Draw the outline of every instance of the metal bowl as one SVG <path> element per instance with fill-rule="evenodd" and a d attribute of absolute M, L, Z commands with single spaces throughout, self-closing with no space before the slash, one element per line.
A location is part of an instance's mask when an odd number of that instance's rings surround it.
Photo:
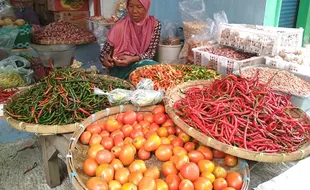
<path fill-rule="evenodd" d="M 44 66 L 48 67 L 50 66 L 48 62 L 49 59 L 51 58 L 53 61 L 53 66 L 56 67 L 61 67 L 70 66 L 72 62 L 72 58 L 74 55 L 76 47 L 75 45 L 63 45 L 65 44 L 57 45 L 43 45 L 31 44 L 31 48 L 32 48 L 39 54 L 40 58 L 41 59 Z"/>

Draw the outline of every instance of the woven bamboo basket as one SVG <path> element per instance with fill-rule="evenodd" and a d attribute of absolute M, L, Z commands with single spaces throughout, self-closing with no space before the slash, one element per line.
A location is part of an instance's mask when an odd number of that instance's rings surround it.
<path fill-rule="evenodd" d="M 194 65 L 182 64 L 175 64 L 171 63 L 173 64 L 162 64 L 152 65 L 148 65 L 140 67 L 139 67 L 132 72 L 129 76 L 128 80 L 132 85 L 136 86 L 137 84 L 131 80 L 131 79 L 133 75 L 141 70 L 145 70 L 146 68 L 153 67 L 158 67 L 166 65 L 172 66 L 170 67 L 184 66 L 189 67 Z M 195 66 L 197 66 L 196 64 Z M 201 67 L 203 67 L 202 65 Z"/>
<path fill-rule="evenodd" d="M 34 85 L 23 88 L 21 91 L 19 91 L 7 100 L 3 108 L 4 112 L 3 116 L 7 121 L 10 126 L 16 129 L 23 131 L 34 133 L 41 135 L 50 135 L 66 133 L 71 133 L 75 131 L 79 127 L 80 123 L 76 123 L 64 125 L 44 125 L 31 123 L 27 123 L 14 119 L 6 113 L 6 111 L 14 101 L 15 100 L 24 95 L 28 93 L 28 92 Z M 110 76 L 104 75 L 89 74 L 89 76 L 94 76 L 94 77 L 98 76 L 107 80 L 112 81 L 117 81 L 125 83 L 132 91 L 136 88 L 133 86 L 128 82 L 121 79 Z"/>
<path fill-rule="evenodd" d="M 145 113 L 143 114 L 151 113 L 154 106 L 139 108 L 132 105 L 126 105 L 119 107 L 115 107 L 98 112 L 92 117 L 87 118 L 79 127 L 74 133 L 69 144 L 68 153 L 66 157 L 67 168 L 70 179 L 70 181 L 75 189 L 81 190 L 82 189 L 87 189 L 86 186 L 87 180 L 91 178 L 83 172 L 83 163 L 87 157 L 87 153 L 89 149 L 89 145 L 84 145 L 80 143 L 79 139 L 82 134 L 87 126 L 93 123 L 101 121 L 105 121 L 109 116 L 115 115 L 121 112 L 126 112 L 124 111 L 132 110 L 137 111 Z M 214 162 L 224 167 L 228 171 L 237 171 L 241 173 L 243 177 L 244 184 L 243 182 L 242 190 L 246 190 L 249 188 L 250 178 L 250 172 L 249 167 L 246 161 L 241 159 L 238 160 L 238 165 L 233 168 L 229 168 L 224 165 L 224 159 L 213 160 Z M 155 156 L 152 156 L 149 160 L 145 161 L 147 167 L 158 167 L 160 170 L 163 163 L 157 160 Z"/>
<path fill-rule="evenodd" d="M 208 136 L 193 128 L 188 125 L 174 112 L 173 107 L 175 101 L 183 97 L 186 89 L 193 87 L 200 87 L 211 84 L 212 82 L 211 80 L 207 81 L 197 80 L 199 81 L 192 81 L 185 83 L 179 85 L 167 92 L 164 98 L 164 102 L 166 111 L 173 121 L 178 126 L 183 130 L 189 135 L 196 139 L 205 145 L 216 149 L 226 153 L 232 155 L 245 159 L 250 160 L 261 162 L 268 162 L 272 163 L 283 162 L 288 162 L 297 160 L 302 159 L 310 154 L 310 141 L 304 144 L 301 148 L 294 152 L 290 153 L 265 153 L 252 151 L 225 144 L 215 139 Z M 301 110 L 296 108 L 295 110 L 290 110 L 290 114 L 297 117 L 305 113 Z M 307 123 L 310 123 L 310 120 L 308 119 Z"/>

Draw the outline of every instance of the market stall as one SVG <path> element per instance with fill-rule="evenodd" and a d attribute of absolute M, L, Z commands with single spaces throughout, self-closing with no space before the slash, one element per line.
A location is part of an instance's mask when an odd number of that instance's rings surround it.
<path fill-rule="evenodd" d="M 230 24 L 224 12 L 215 13 L 214 19 L 206 18 L 205 12 L 191 9 L 190 1 L 179 2 L 184 24 L 185 41 L 181 42 L 175 31 L 177 27 L 169 24 L 161 43 L 166 49 L 178 47 L 173 57 L 178 54 L 184 64 L 176 64 L 180 59 L 167 64 L 166 59 L 158 64 L 140 67 L 131 72 L 128 80 L 122 80 L 100 72 L 97 68 L 84 70 L 74 57 L 75 51 L 79 45 L 96 44 L 102 45 L 106 40 L 106 34 L 116 21 L 126 14 L 124 1 L 119 1 L 115 13 L 109 18 L 98 16 L 87 18 L 88 29 L 82 28 L 73 23 L 62 20 L 53 22 L 41 28 L 26 32 L 31 41 L 28 45 L 38 53 L 37 58 L 27 54 L 11 55 L 12 46 L 23 46 L 15 40 L 31 24 L 14 17 L 3 17 L 0 21 L 0 33 L 6 34 L 3 38 L 8 46 L 0 49 L 0 102 L 3 106 L 3 116 L 9 126 L 15 129 L 36 134 L 40 137 L 46 183 L 51 187 L 56 187 L 61 183 L 57 156 L 58 152 L 65 158 L 70 182 L 75 189 L 186 189 L 230 190 L 268 189 L 272 183 L 260 184 L 282 173 L 280 163 L 291 165 L 299 161 L 306 167 L 307 158 L 310 153 L 310 121 L 308 116 L 310 87 L 310 67 L 309 50 L 302 47 L 303 29 L 293 29 L 237 24 Z M 280 177 L 274 179 L 274 188 L 284 180 Z M 288 176 L 294 171 L 293 167 L 290 172 L 283 174 Z M 263 173 L 272 170 L 270 175 Z M 168 53 L 162 50 L 158 52 Z"/>

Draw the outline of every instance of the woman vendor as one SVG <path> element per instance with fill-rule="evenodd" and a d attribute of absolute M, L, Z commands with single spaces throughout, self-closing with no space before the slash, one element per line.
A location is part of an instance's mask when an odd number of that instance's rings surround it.
<path fill-rule="evenodd" d="M 111 75 L 123 79 L 127 79 L 132 71 L 139 67 L 147 65 L 157 64 L 158 63 L 152 60 L 154 56 L 159 42 L 161 30 L 161 24 L 155 17 L 147 15 L 150 8 L 151 0 L 127 0 L 127 6 L 128 14 L 122 19 L 118 21 L 108 33 L 107 40 L 101 52 L 100 60 L 107 69 Z"/>

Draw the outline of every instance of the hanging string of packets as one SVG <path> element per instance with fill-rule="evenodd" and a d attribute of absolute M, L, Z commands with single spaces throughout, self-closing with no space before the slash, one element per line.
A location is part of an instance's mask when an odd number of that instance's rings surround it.
<path fill-rule="evenodd" d="M 115 89 L 109 92 L 105 92 L 98 88 L 94 88 L 94 93 L 97 95 L 103 95 L 107 96 L 109 102 L 114 106 L 127 104 L 131 103 L 136 106 L 142 107 L 143 106 L 148 106 L 155 105 L 161 102 L 164 96 L 164 91 L 160 90 L 156 91 L 155 89 L 154 91 L 154 84 L 152 80 L 148 79 L 143 79 L 138 83 L 137 88 L 136 90 L 132 91 L 133 90 Z"/>

